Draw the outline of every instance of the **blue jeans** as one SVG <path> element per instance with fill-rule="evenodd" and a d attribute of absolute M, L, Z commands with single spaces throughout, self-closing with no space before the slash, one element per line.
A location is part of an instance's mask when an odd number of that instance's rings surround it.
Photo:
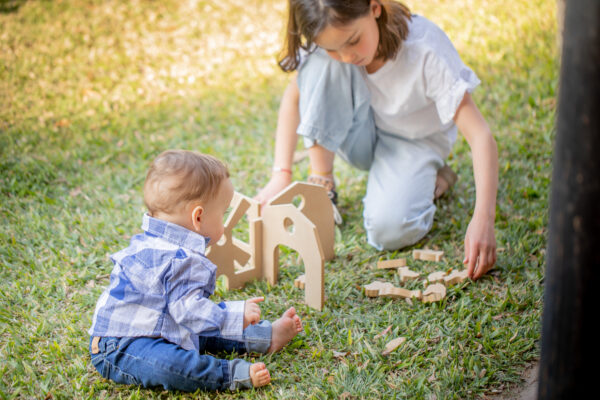
<path fill-rule="evenodd" d="M 199 350 L 187 350 L 162 338 L 138 337 L 102 337 L 98 344 L 98 352 L 94 355 L 91 337 L 89 349 L 92 363 L 102 376 L 117 383 L 139 385 L 145 387 L 161 386 L 168 390 L 177 390 L 193 392 L 199 389 L 212 391 L 229 389 L 233 390 L 252 387 L 249 371 L 250 363 L 241 359 L 225 360 L 201 353 L 209 352 L 215 354 L 221 352 L 230 352 L 244 353 L 251 352 L 266 353 L 271 343 L 271 324 L 267 321 L 262 321 L 258 324 L 249 326 L 244 332 L 242 341 L 227 339 L 220 336 L 199 336 Z"/>
<path fill-rule="evenodd" d="M 436 151 L 436 141 L 443 139 L 439 134 L 429 138 L 414 140 L 406 139 L 379 129 L 375 124 L 375 119 L 370 104 L 370 93 L 359 67 L 334 60 L 322 51 L 318 50 L 308 56 L 301 66 L 298 75 L 300 123 L 297 132 L 304 137 L 305 146 L 309 147 L 316 143 L 337 154 L 348 163 L 360 169 L 370 171 L 364 200 L 364 222 L 368 243 L 379 250 L 394 250 L 416 243 L 431 229 L 436 208 L 433 202 L 437 170 L 443 166 L 443 155 Z"/>

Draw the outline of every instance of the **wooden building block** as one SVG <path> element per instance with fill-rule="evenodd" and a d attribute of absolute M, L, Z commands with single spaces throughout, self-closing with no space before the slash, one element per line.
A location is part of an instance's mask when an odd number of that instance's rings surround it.
<path fill-rule="evenodd" d="M 231 204 L 232 210 L 229 214 L 224 226 L 223 238 L 210 246 L 206 255 L 217 267 L 217 276 L 226 275 L 227 289 L 236 289 L 242 287 L 249 281 L 263 278 L 262 263 L 262 224 L 258 216 L 260 203 L 235 191 Z M 249 244 L 233 237 L 233 229 L 244 215 L 248 215 L 249 227 Z"/>
<path fill-rule="evenodd" d="M 426 249 L 419 249 L 417 250 L 413 250 L 413 257 L 415 260 L 436 261 L 440 261 L 443 256 L 444 252 L 443 251 L 439 251 Z"/>
<path fill-rule="evenodd" d="M 417 272 L 410 270 L 409 267 L 401 267 L 398 269 L 398 273 L 400 277 L 400 282 L 404 283 L 408 281 L 418 279 L 421 275 Z"/>
<path fill-rule="evenodd" d="M 453 272 L 443 278 L 445 286 L 446 285 L 453 285 L 464 282 L 468 277 L 468 271 L 469 270 L 465 269 L 460 271 L 456 270 L 452 271 Z"/>
<path fill-rule="evenodd" d="M 446 271 L 435 271 L 437 272 L 430 273 L 428 276 L 427 281 L 429 284 L 440 283 L 444 281 L 444 277 L 447 275 Z"/>
<path fill-rule="evenodd" d="M 392 352 L 401 345 L 405 342 L 406 338 L 404 337 L 399 337 L 395 339 L 394 339 L 386 344 L 385 348 L 381 354 L 385 356 L 389 355 Z"/>
<path fill-rule="evenodd" d="M 442 284 L 438 283 L 434 284 L 428 286 L 422 295 L 422 300 L 424 303 L 441 301 L 446 295 L 446 287 Z"/>
<path fill-rule="evenodd" d="M 378 261 L 377 265 L 377 269 L 391 269 L 395 268 L 404 267 L 406 266 L 406 259 L 404 258 L 398 258 L 400 259 L 386 260 L 382 260 Z"/>
<path fill-rule="evenodd" d="M 393 284 L 386 282 L 379 281 L 375 281 L 370 284 L 364 286 L 365 291 L 365 295 L 368 297 L 378 297 L 381 290 L 388 287 L 393 287 Z"/>
<path fill-rule="evenodd" d="M 262 245 L 263 263 L 263 275 L 271 285 L 276 284 L 278 279 L 279 265 L 279 245 L 284 245 L 298 252 L 304 263 L 306 279 L 305 298 L 306 305 L 321 311 L 324 303 L 324 256 L 316 226 L 293 204 L 284 204 L 282 205 L 268 205 L 263 207 L 261 211 L 261 217 L 263 225 Z"/>
<path fill-rule="evenodd" d="M 322 248 L 325 261 L 332 260 L 335 256 L 334 250 L 335 232 L 335 226 L 333 214 L 333 207 L 325 189 L 319 185 L 296 181 L 291 184 L 276 195 L 268 202 L 268 205 L 273 205 L 292 204 L 294 198 L 298 197 L 301 201 L 297 208 L 315 225 Z"/>
<path fill-rule="evenodd" d="M 305 288 L 305 274 L 302 274 L 296 278 L 294 282 L 294 286 L 302 290 L 306 289 Z"/>
<path fill-rule="evenodd" d="M 379 292 L 379 297 L 402 298 L 414 298 L 421 299 L 421 290 L 410 290 L 402 288 L 391 286 L 392 287 L 387 286 L 380 289 Z"/>

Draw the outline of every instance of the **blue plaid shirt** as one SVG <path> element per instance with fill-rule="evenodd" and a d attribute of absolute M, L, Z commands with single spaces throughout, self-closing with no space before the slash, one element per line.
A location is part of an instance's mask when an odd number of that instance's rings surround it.
<path fill-rule="evenodd" d="M 110 284 L 98 300 L 89 334 L 93 336 L 130 337 L 162 337 L 187 349 L 198 348 L 198 335 L 209 336 L 219 335 L 231 338 L 242 338 L 244 301 L 227 302 L 216 304 L 208 298 L 215 290 L 216 266 L 204 256 L 208 239 L 181 226 L 151 217 L 145 213 L 142 224 L 143 233 L 133 236 L 129 247 L 112 255 L 114 266 L 110 278 Z"/>

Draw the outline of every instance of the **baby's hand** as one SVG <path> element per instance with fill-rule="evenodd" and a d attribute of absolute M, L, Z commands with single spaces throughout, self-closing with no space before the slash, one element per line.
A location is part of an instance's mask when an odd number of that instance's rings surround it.
<path fill-rule="evenodd" d="M 264 301 L 264 297 L 255 297 L 257 298 L 252 298 L 245 301 L 244 315 L 243 328 L 247 328 L 251 324 L 257 324 L 260 320 L 261 311 L 259 306 L 257 303 Z"/>

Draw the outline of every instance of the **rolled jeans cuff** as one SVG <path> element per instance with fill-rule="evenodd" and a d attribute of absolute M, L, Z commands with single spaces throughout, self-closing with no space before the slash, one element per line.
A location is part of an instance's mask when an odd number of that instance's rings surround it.
<path fill-rule="evenodd" d="M 228 378 L 230 377 L 230 381 L 229 388 L 231 390 L 245 389 L 249 389 L 253 387 L 249 371 L 251 363 L 241 359 L 234 359 L 230 361 L 222 360 L 222 362 L 226 364 L 223 369 L 224 375 L 227 369 Z"/>
<path fill-rule="evenodd" d="M 247 352 L 250 353 L 257 353 L 266 354 L 271 344 L 272 338 L 272 326 L 270 321 L 263 320 L 256 324 L 248 326 L 245 330 L 243 334 Z"/>

